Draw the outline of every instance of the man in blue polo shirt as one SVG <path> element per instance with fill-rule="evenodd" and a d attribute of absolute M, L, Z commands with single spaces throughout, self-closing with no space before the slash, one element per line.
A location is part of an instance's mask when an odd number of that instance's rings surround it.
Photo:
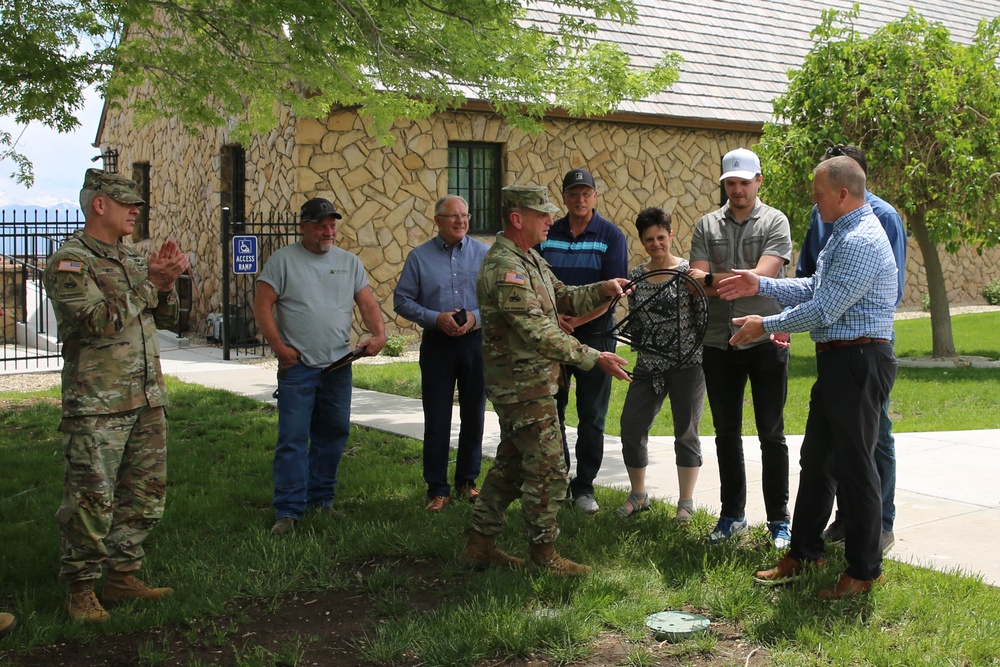
<path fill-rule="evenodd" d="M 878 438 L 875 450 L 875 462 L 881 485 L 882 511 L 881 548 L 884 554 L 893 546 L 895 509 L 894 500 L 896 469 L 892 423 L 888 413 L 890 399 L 888 396 L 881 408 Z M 895 304 L 897 309 L 903 297 L 906 276 L 905 265 L 907 246 L 907 234 L 900 216 L 893 206 L 865 189 L 865 199 L 885 231 L 893 253 L 897 268 L 897 294 Z M 803 242 L 796 270 L 796 277 L 811 277 L 816 271 L 817 260 L 832 232 L 833 225 L 821 221 L 817 205 L 811 211 L 810 224 Z M 840 156 L 846 156 L 857 162 L 866 176 L 868 167 L 864 154 L 858 147 L 851 145 L 839 145 L 828 148 L 821 161 Z M 824 540 L 831 543 L 842 543 L 845 538 L 845 527 L 838 508 L 835 519 L 823 533 Z"/>
<path fill-rule="evenodd" d="M 538 246 L 538 251 L 551 266 L 556 278 L 568 285 L 583 285 L 615 278 L 626 278 L 628 268 L 627 247 L 624 234 L 611 222 L 595 212 L 598 195 L 593 175 L 587 169 L 573 169 L 564 176 L 562 190 L 568 214 L 556 221 L 549 230 L 547 239 Z M 594 480 L 602 464 L 604 448 L 604 429 L 611 389 L 611 378 L 598 368 L 586 372 L 576 366 L 563 365 L 564 382 L 556 396 L 558 413 L 563 437 L 565 461 L 569 468 L 569 450 L 565 430 L 565 413 L 569 398 L 569 380 L 575 377 L 577 411 L 579 420 L 576 447 L 577 471 L 570 484 L 570 490 L 577 508 L 589 513 L 597 512 L 599 507 L 594 497 Z M 616 346 L 613 340 L 604 340 L 604 329 L 612 325 L 612 318 L 601 318 L 607 310 L 605 306 L 579 317 L 559 315 L 561 329 L 593 349 L 613 352 Z"/>

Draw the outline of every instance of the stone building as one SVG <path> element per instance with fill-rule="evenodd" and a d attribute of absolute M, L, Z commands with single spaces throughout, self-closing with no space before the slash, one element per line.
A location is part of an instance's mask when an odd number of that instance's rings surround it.
<path fill-rule="evenodd" d="M 810 46 L 809 30 L 818 23 L 822 8 L 850 9 L 850 2 L 778 1 L 763 7 L 741 6 L 739 21 L 702 3 L 638 0 L 639 24 L 626 31 L 610 25 L 598 38 L 618 41 L 639 65 L 669 48 L 684 55 L 680 81 L 668 91 L 643 101 L 626 103 L 616 112 L 600 118 L 570 118 L 557 112 L 545 119 L 543 133 L 530 136 L 510 127 L 479 101 L 419 122 L 399 121 L 393 129 L 395 142 L 386 148 L 367 134 L 364 120 L 353 109 L 333 109 L 326 119 L 296 118 L 285 112 L 277 129 L 242 146 L 234 145 L 227 128 L 209 129 L 193 138 L 171 120 L 138 126 L 130 110 L 143 91 L 136 90 L 119 108 L 106 105 L 95 143 L 104 151 L 117 151 L 119 172 L 133 175 L 148 187 L 148 215 L 137 232 L 137 242 L 157 244 L 172 236 L 191 257 L 194 290 L 191 323 L 201 331 L 208 314 L 221 310 L 222 261 L 220 207 L 231 206 L 237 217 L 289 216 L 310 196 L 329 197 L 345 215 L 338 233 L 340 246 L 359 255 L 368 270 L 376 297 L 382 303 L 389 333 L 412 333 L 411 325 L 394 314 L 391 295 L 408 251 L 434 235 L 433 202 L 451 190 L 470 199 L 475 235 L 488 241 L 499 227 L 497 198 L 500 186 L 529 183 L 546 184 L 557 203 L 562 175 L 572 167 L 589 167 L 598 182 L 600 213 L 618 224 L 629 238 L 633 264 L 644 258 L 633 224 L 637 211 L 656 204 L 674 213 L 679 253 L 686 254 L 693 222 L 722 203 L 719 179 L 722 156 L 730 149 L 754 144 L 771 113 L 770 100 L 784 89 L 787 70 L 798 65 Z M 951 303 L 980 302 L 979 288 L 1000 274 L 1000 250 L 979 257 L 972 249 L 943 257 Z M 946 23 L 956 39 L 968 39 L 980 17 L 1000 14 L 1000 3 L 995 0 L 956 16 L 943 2 L 929 2 L 919 10 L 928 18 Z M 926 284 L 919 248 L 910 240 L 905 307 L 919 306 Z M 902 15 L 907 8 L 887 0 L 863 5 L 861 21 L 870 29 Z M 531 20 L 542 21 L 546 12 L 536 11 Z"/>

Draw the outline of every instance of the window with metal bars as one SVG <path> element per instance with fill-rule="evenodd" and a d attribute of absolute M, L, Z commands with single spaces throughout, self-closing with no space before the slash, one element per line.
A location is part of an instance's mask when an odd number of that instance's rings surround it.
<path fill-rule="evenodd" d="M 450 142 L 448 148 L 449 165 L 448 176 L 448 190 L 450 194 L 457 194 L 467 200 L 470 214 L 469 232 L 475 234 L 493 234 L 501 229 L 500 199 L 502 164 L 502 144 L 473 142 Z"/>
<path fill-rule="evenodd" d="M 150 165 L 147 161 L 132 164 L 132 179 L 136 183 L 139 194 L 147 204 L 139 207 L 139 214 L 136 219 L 135 226 L 132 236 L 133 240 L 137 242 L 150 238 Z"/>
<path fill-rule="evenodd" d="M 245 195 L 246 184 L 245 167 L 245 152 L 243 147 L 238 145 L 228 145 L 222 147 L 220 177 L 220 195 L 221 205 L 230 209 L 230 219 L 232 223 L 233 233 L 242 233 L 246 220 Z"/>

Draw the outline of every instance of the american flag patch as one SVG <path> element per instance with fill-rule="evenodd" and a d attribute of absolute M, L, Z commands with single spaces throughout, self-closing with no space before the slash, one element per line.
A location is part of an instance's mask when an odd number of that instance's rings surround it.
<path fill-rule="evenodd" d="M 525 275 L 518 273 L 509 271 L 505 273 L 504 282 L 506 283 L 520 285 L 524 285 L 525 281 Z"/>
<path fill-rule="evenodd" d="M 79 273 L 81 272 L 82 268 L 81 262 L 68 260 L 60 260 L 56 270 L 61 271 Z"/>

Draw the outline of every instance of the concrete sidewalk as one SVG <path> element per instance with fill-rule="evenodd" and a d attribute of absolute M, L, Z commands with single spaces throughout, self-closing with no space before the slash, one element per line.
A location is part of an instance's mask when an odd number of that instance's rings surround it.
<path fill-rule="evenodd" d="M 1000 586 L 1000 487 L 993 477 L 1000 468 L 1000 430 L 923 433 L 896 433 L 897 471 L 895 546 L 888 557 L 940 570 L 980 574 L 987 583 Z M 276 381 L 273 371 L 242 363 L 222 361 L 219 347 L 171 347 L 168 342 L 162 349 L 163 371 L 181 380 L 230 391 L 271 403 Z M 420 400 L 355 389 L 351 422 L 416 439 L 422 439 L 422 413 Z M 672 437 L 650 437 L 650 459 L 646 486 L 653 497 L 675 499 L 676 483 Z M 696 504 L 715 514 L 719 509 L 719 476 L 712 435 L 703 438 L 704 463 L 695 495 Z M 745 439 L 748 482 L 748 518 L 751 523 L 763 523 L 765 517 L 760 490 L 760 445 L 753 437 Z M 598 481 L 600 485 L 628 489 L 628 479 L 620 454 L 620 439 L 609 436 L 606 442 L 606 455 Z M 798 484 L 798 454 L 803 436 L 788 436 L 791 466 L 790 492 L 792 505 Z M 492 457 L 500 437 L 496 415 L 488 410 L 483 452 Z M 457 439 L 458 416 L 456 407 L 454 435 Z M 601 511 L 614 511 L 614 507 L 603 507 Z"/>

